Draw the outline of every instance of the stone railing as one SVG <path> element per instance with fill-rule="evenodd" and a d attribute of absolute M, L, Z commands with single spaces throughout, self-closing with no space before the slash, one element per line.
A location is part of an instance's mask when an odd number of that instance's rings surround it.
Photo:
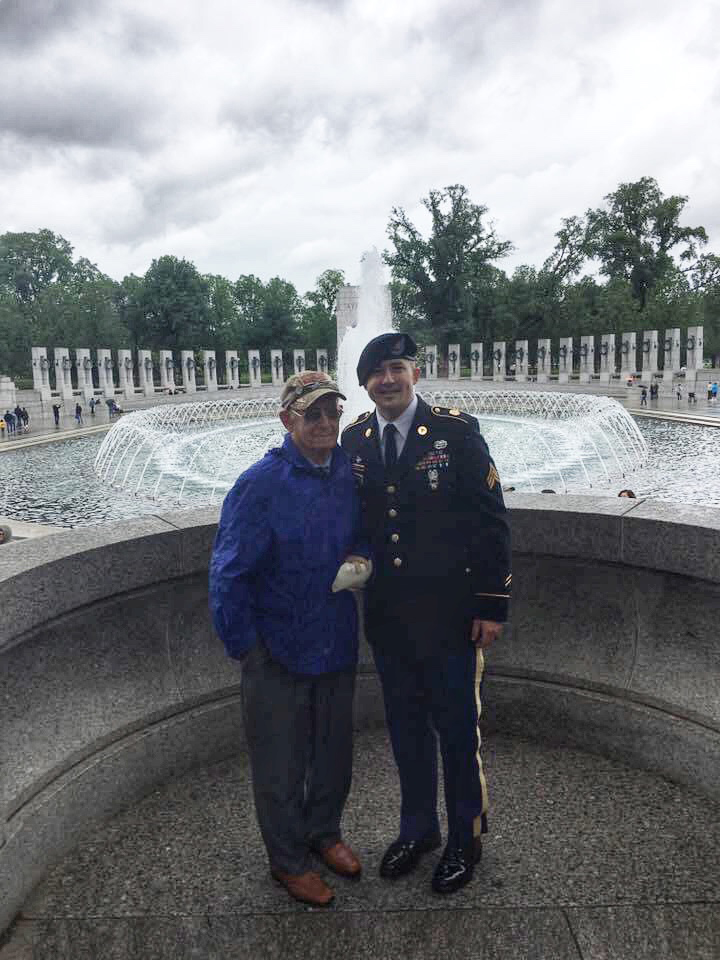
<path fill-rule="evenodd" d="M 91 827 L 174 776 L 242 749 L 243 739 L 238 691 L 239 665 L 227 659 L 211 628 L 207 611 L 207 568 L 217 515 L 215 510 L 180 513 L 62 533 L 0 548 L 0 908 L 0 931 L 4 928 L 51 863 L 73 846 Z M 511 625 L 492 653 L 484 694 L 485 726 L 577 746 L 656 771 L 720 798 L 720 665 L 715 651 L 720 592 L 720 511 L 621 499 L 511 495 L 515 596 Z M 381 698 L 367 648 L 363 649 L 357 704 L 358 726 L 382 723 Z"/>

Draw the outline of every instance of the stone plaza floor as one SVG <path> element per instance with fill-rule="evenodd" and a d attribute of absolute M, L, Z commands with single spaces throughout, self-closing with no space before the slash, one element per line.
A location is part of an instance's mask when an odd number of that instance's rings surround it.
<path fill-rule="evenodd" d="M 437 854 L 427 856 L 415 873 L 392 884 L 377 877 L 378 862 L 397 825 L 397 781 L 384 731 L 375 729 L 357 736 L 354 782 L 344 821 L 345 836 L 362 858 L 365 872 L 359 883 L 328 876 L 337 896 L 334 907 L 315 911 L 294 902 L 271 881 L 254 817 L 247 760 L 243 755 L 218 763 L 166 785 L 91 834 L 52 870 L 30 898 L 0 950 L 0 960 L 167 960 L 263 958 L 481 958 L 485 960 L 715 960 L 720 954 L 720 805 L 686 788 L 596 756 L 500 735 L 488 736 L 484 749 L 491 794 L 491 829 L 474 883 L 450 898 L 436 897 L 428 887 Z"/>

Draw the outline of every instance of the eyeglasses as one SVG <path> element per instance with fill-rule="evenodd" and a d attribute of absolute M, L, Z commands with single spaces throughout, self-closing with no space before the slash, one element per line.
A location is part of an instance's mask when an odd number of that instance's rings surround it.
<path fill-rule="evenodd" d="M 329 410 L 325 408 L 318 408 L 313 405 L 307 410 L 303 414 L 291 408 L 292 413 L 310 422 L 319 422 L 323 415 L 330 421 L 337 421 L 341 418 L 343 411 L 341 407 L 334 410 Z"/>

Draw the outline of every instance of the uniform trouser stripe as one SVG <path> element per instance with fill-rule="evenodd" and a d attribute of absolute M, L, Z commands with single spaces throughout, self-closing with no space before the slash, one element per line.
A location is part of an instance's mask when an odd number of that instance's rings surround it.
<path fill-rule="evenodd" d="M 482 740 L 480 730 L 480 720 L 482 712 L 481 690 L 484 671 L 484 656 L 481 647 L 476 647 L 476 665 L 474 682 L 475 698 L 477 713 L 477 745 L 476 758 L 482 798 L 482 815 L 475 818 L 473 825 L 473 833 L 476 837 L 480 835 L 486 827 L 485 821 L 489 807 L 489 798 L 486 780 L 484 774 L 481 752 Z"/>

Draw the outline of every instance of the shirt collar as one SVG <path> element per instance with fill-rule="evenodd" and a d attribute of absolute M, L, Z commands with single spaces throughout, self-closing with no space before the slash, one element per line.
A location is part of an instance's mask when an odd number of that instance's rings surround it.
<path fill-rule="evenodd" d="M 410 403 L 406 409 L 398 418 L 393 421 L 389 421 L 384 418 L 376 407 L 376 415 L 378 423 L 378 427 L 379 437 L 382 438 L 385 427 L 387 423 L 392 422 L 397 430 L 401 437 L 401 442 L 405 441 L 410 430 L 416 411 L 418 403 L 418 396 L 413 392 L 413 397 Z"/>

